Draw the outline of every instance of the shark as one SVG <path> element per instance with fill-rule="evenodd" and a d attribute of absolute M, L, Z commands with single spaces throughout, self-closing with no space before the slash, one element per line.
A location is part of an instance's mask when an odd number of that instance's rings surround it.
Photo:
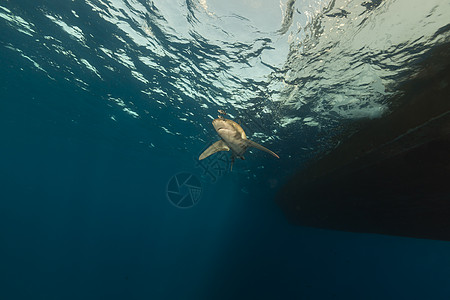
<path fill-rule="evenodd" d="M 244 131 L 240 125 L 229 119 L 220 116 L 213 120 L 212 124 L 221 139 L 216 142 L 209 147 L 199 156 L 199 160 L 202 160 L 220 151 L 231 151 L 231 172 L 235 159 L 238 158 L 243 160 L 245 159 L 243 155 L 249 147 L 257 148 L 270 154 L 277 158 L 280 158 L 277 154 L 261 145 L 248 139 Z"/>

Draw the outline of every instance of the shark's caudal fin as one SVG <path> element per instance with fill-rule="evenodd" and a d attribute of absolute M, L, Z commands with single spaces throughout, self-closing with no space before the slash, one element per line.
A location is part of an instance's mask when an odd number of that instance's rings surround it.
<path fill-rule="evenodd" d="M 248 141 L 248 145 L 249 147 L 253 147 L 266 152 L 276 157 L 276 158 L 280 158 L 279 157 L 277 154 L 270 150 L 257 143 L 250 140 L 246 140 Z"/>
<path fill-rule="evenodd" d="M 199 161 L 200 160 L 204 159 L 213 154 L 220 151 L 228 151 L 230 150 L 228 146 L 222 141 L 224 140 L 219 140 L 206 149 L 199 157 Z"/>

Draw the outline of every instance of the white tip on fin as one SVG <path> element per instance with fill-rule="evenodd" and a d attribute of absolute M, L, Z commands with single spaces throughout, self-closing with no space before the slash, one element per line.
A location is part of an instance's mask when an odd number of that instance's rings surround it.
<path fill-rule="evenodd" d="M 253 147 L 266 152 L 276 157 L 276 158 L 280 158 L 279 157 L 277 154 L 261 145 L 257 143 L 250 140 L 246 140 L 248 141 L 248 146 Z"/>
<path fill-rule="evenodd" d="M 224 140 L 219 140 L 206 149 L 199 157 L 199 160 L 202 160 L 215 153 L 221 151 L 228 151 L 230 150 L 228 146 L 222 141 Z"/>

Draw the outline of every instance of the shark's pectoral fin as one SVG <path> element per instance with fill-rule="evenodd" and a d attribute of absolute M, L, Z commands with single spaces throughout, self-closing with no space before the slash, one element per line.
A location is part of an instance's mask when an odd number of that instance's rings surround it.
<path fill-rule="evenodd" d="M 248 141 L 248 145 L 249 147 L 253 147 L 266 152 L 276 157 L 276 158 L 280 158 L 279 157 L 277 154 L 261 145 L 257 143 L 250 140 L 246 140 Z"/>
<path fill-rule="evenodd" d="M 222 141 L 224 140 L 219 140 L 206 149 L 199 157 L 199 160 L 205 159 L 207 157 L 217 152 L 222 151 L 228 151 L 230 150 L 228 146 Z"/>

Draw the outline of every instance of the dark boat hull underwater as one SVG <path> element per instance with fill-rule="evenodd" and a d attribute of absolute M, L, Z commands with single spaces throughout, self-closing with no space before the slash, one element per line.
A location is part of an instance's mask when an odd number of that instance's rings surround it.
<path fill-rule="evenodd" d="M 449 47 L 447 46 L 435 55 L 433 63 L 428 64 L 427 68 L 412 81 L 404 85 L 405 92 L 399 101 L 401 105 L 386 117 L 368 122 L 365 127 L 327 155 L 296 174 L 281 190 L 277 197 L 277 201 L 291 222 L 299 225 L 354 232 L 371 233 L 450 241 L 450 65 L 448 65 Z"/>

